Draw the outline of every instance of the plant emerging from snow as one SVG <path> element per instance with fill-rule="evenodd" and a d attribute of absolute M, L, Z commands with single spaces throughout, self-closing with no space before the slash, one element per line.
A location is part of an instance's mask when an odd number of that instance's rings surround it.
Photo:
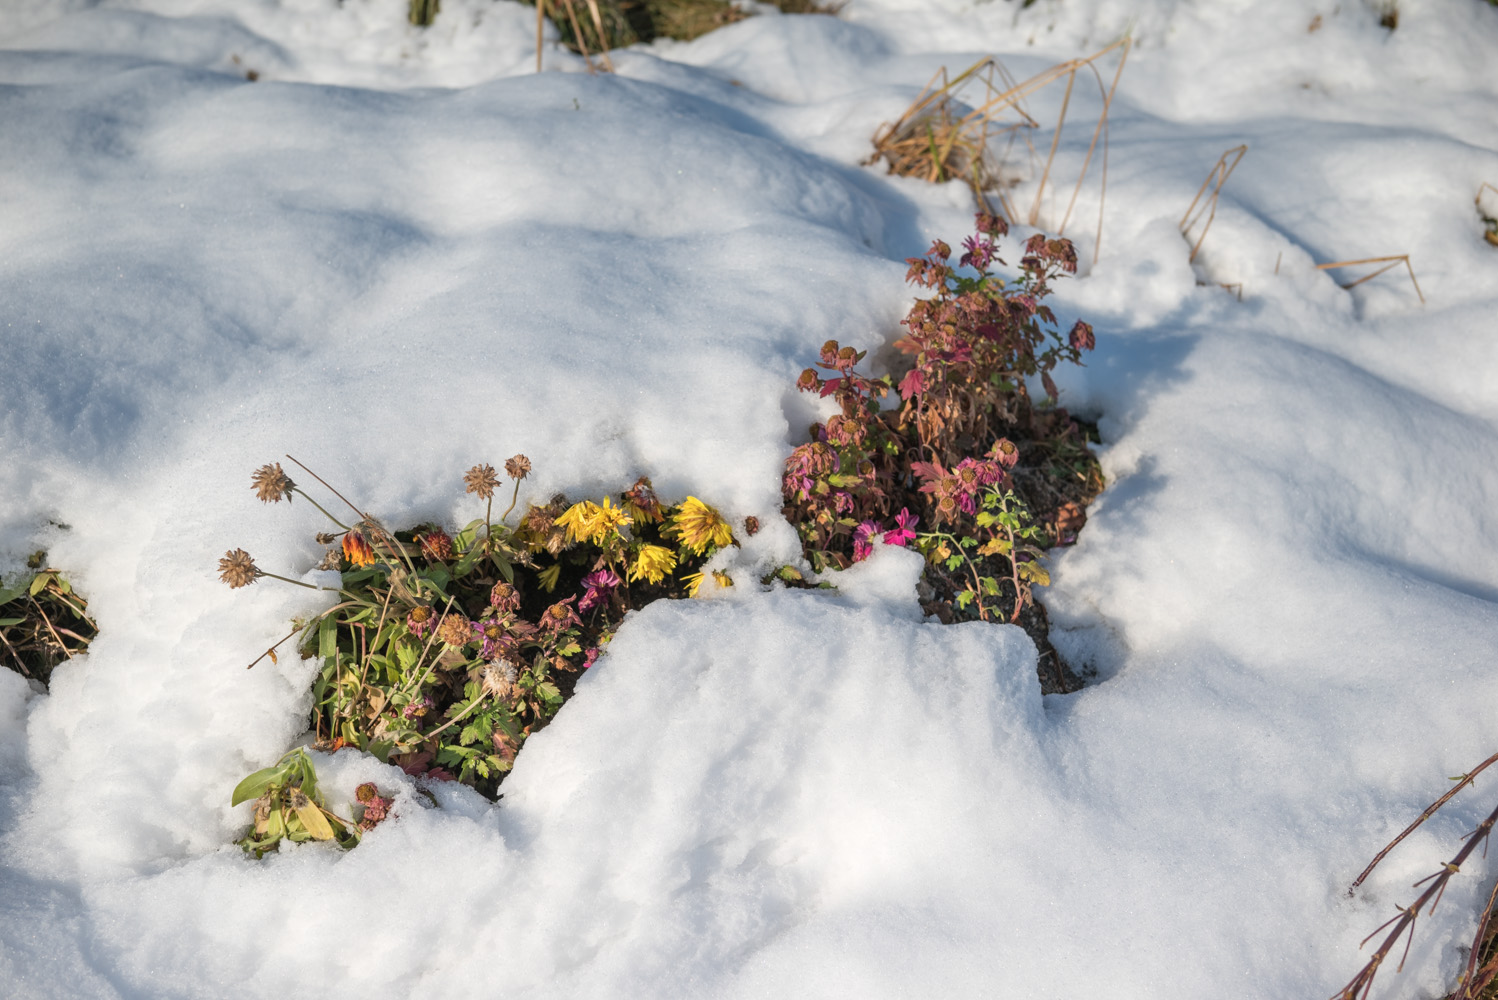
<path fill-rule="evenodd" d="M 1081 509 L 1102 485 L 1079 425 L 1053 404 L 1060 393 L 1050 373 L 1062 362 L 1078 363 L 1096 341 L 1091 327 L 1079 319 L 1064 338 L 1045 299 L 1056 276 L 1076 272 L 1076 254 L 1069 241 L 1033 236 L 1026 242 L 1018 279 L 1008 283 L 993 271 L 1006 222 L 981 213 L 956 266 L 949 245 L 937 240 L 924 257 L 909 259 L 908 280 L 934 293 L 917 301 L 904 321 L 907 333 L 894 345 L 912 360 L 904 376 L 867 376 L 856 370 L 866 353 L 828 340 L 816 366 L 801 373 L 797 388 L 833 399 L 839 412 L 812 427 L 810 441 L 794 449 L 786 464 L 783 485 L 786 517 L 798 528 L 812 570 L 842 568 L 870 556 L 875 543 L 916 546 L 927 559 L 928 611 L 947 617 L 1016 620 L 1032 602 L 1031 586 L 1050 582 L 1039 556 L 1047 548 L 1072 541 L 1083 518 Z M 1038 378 L 1048 397 L 1042 406 L 1031 400 L 1026 378 Z"/>
<path fill-rule="evenodd" d="M 658 598 L 696 596 L 706 558 L 734 541 L 730 525 L 714 508 L 693 496 L 674 506 L 663 504 L 643 476 L 618 496 L 573 503 L 558 495 L 509 521 L 532 463 L 518 454 L 503 465 L 512 482 L 508 508 L 495 520 L 494 497 L 502 492 L 503 479 L 491 464 L 475 465 L 464 477 L 466 492 L 484 502 L 484 515 L 452 533 L 432 523 L 393 532 L 329 487 L 354 514 L 346 525 L 321 509 L 343 531 L 316 536 L 327 547 L 321 568 L 340 571 L 337 604 L 293 630 L 305 658 L 317 657 L 311 725 L 320 748 L 351 746 L 435 780 L 457 780 L 492 796 L 528 735 L 546 724 L 570 694 L 578 672 L 592 665 L 625 611 Z M 264 577 L 316 586 L 262 571 L 247 552 L 236 548 L 220 559 L 220 580 L 240 588 Z M 251 486 L 266 503 L 307 495 L 274 463 L 255 472 Z M 719 586 L 732 585 L 726 574 L 716 574 Z"/>

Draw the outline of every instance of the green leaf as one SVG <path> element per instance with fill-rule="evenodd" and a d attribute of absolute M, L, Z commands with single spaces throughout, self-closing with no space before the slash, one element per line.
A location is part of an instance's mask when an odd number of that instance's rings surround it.
<path fill-rule="evenodd" d="M 319 654 L 325 663 L 331 660 L 336 664 L 337 644 L 337 623 L 335 617 L 330 614 L 323 617 L 320 622 L 318 631 L 319 639 Z"/>
<path fill-rule="evenodd" d="M 507 583 L 513 584 L 515 579 L 514 570 L 510 562 L 502 557 L 497 552 L 492 555 L 492 561 Z"/>
<path fill-rule="evenodd" d="M 22 618 L 10 618 L 0 619 L 0 627 L 7 627 L 17 625 L 22 623 L 26 620 L 23 616 Z"/>
<path fill-rule="evenodd" d="M 46 573 L 42 573 L 37 575 L 32 579 L 28 589 L 31 596 L 34 596 L 42 590 L 53 578 L 55 574 Z"/>
<path fill-rule="evenodd" d="M 956 602 L 959 608 L 964 609 L 971 603 L 976 595 L 970 590 L 965 590 L 956 595 Z"/>
<path fill-rule="evenodd" d="M 469 723 L 462 728 L 459 737 L 459 743 L 465 746 L 470 745 L 480 740 L 484 739 L 487 734 L 482 726 L 477 723 Z"/>
<path fill-rule="evenodd" d="M 399 643 L 396 648 L 396 656 L 402 671 L 410 671 L 418 660 L 420 653 L 419 649 L 413 645 L 405 643 Z"/>
<path fill-rule="evenodd" d="M 467 575 L 482 556 L 483 551 L 481 546 L 474 546 L 459 559 L 452 572 L 455 578 L 460 578 Z"/>
<path fill-rule="evenodd" d="M 992 577 L 983 577 L 981 580 L 982 587 L 985 593 L 990 596 L 998 596 L 1000 593 L 1000 588 L 997 581 Z"/>
<path fill-rule="evenodd" d="M 283 778 L 283 768 L 278 765 L 257 770 L 242 780 L 234 789 L 231 798 L 231 806 L 236 806 L 242 802 L 257 799 L 272 785 Z"/>
<path fill-rule="evenodd" d="M 563 698 L 556 686 L 548 681 L 539 684 L 536 688 L 536 694 L 545 702 L 547 707 L 553 711 L 560 707 Z"/>
<path fill-rule="evenodd" d="M 948 571 L 954 571 L 962 564 L 962 557 L 958 555 L 953 555 L 945 560 L 945 566 Z"/>

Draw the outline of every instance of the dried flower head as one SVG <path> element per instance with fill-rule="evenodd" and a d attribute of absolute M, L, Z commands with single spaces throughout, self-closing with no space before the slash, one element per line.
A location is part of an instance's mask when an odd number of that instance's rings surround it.
<path fill-rule="evenodd" d="M 518 610 L 521 602 L 519 594 L 515 587 L 505 581 L 499 581 L 491 589 L 489 597 L 489 605 L 503 614 Z"/>
<path fill-rule="evenodd" d="M 663 520 L 661 505 L 650 480 L 643 476 L 638 478 L 634 485 L 622 494 L 625 508 L 633 518 L 642 521 L 652 521 L 658 523 Z"/>
<path fill-rule="evenodd" d="M 424 638 L 436 624 L 436 612 L 428 605 L 419 605 L 411 609 L 407 616 L 407 627 L 417 638 Z"/>
<path fill-rule="evenodd" d="M 419 539 L 420 545 L 423 553 L 428 559 L 436 561 L 444 561 L 452 559 L 454 554 L 453 540 L 443 529 L 437 528 L 423 534 Z"/>
<path fill-rule="evenodd" d="M 486 463 L 472 467 L 464 476 L 466 492 L 477 495 L 482 499 L 488 500 L 492 498 L 499 483 L 495 470 L 492 466 Z"/>
<path fill-rule="evenodd" d="M 339 539 L 339 535 L 335 533 L 324 532 L 320 532 L 315 535 L 315 541 L 321 545 L 330 545 Z"/>
<path fill-rule="evenodd" d="M 570 604 L 577 599 L 575 595 L 552 605 L 543 613 L 540 624 L 543 631 L 552 634 L 576 626 L 581 626 L 582 622 Z"/>
<path fill-rule="evenodd" d="M 376 560 L 375 554 L 365 538 L 357 531 L 351 530 L 344 535 L 342 543 L 342 552 L 344 557 L 357 568 L 372 565 Z"/>
<path fill-rule="evenodd" d="M 438 638 L 449 645 L 455 647 L 461 647 L 473 640 L 473 631 L 471 622 L 462 615 L 449 613 L 444 615 L 437 629 Z"/>
<path fill-rule="evenodd" d="M 288 802 L 294 810 L 301 810 L 310 807 L 310 800 L 300 787 L 293 786 L 289 791 Z"/>
<path fill-rule="evenodd" d="M 254 583 L 260 572 L 249 553 L 242 549 L 235 549 L 227 552 L 219 562 L 219 579 L 235 589 Z"/>
<path fill-rule="evenodd" d="M 278 462 L 262 466 L 252 476 L 252 486 L 261 502 L 278 502 L 284 498 L 290 501 L 290 494 L 295 484 L 284 472 Z"/>
<path fill-rule="evenodd" d="M 521 480 L 527 477 L 532 467 L 530 460 L 523 454 L 518 454 L 505 461 L 505 470 L 512 480 Z"/>
<path fill-rule="evenodd" d="M 501 660 L 486 664 L 481 674 L 480 683 L 485 692 L 501 701 L 508 700 L 513 693 L 514 686 L 518 679 L 518 672 L 512 664 Z"/>
<path fill-rule="evenodd" d="M 757 534 L 760 529 L 760 523 L 757 517 L 751 515 L 746 517 L 744 522 L 746 535 L 751 537 Z"/>

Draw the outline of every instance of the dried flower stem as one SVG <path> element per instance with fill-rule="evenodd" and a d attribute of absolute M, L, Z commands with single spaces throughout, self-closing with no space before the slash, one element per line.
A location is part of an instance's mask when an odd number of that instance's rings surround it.
<path fill-rule="evenodd" d="M 63 650 L 70 659 L 74 656 L 73 652 L 66 647 L 50 620 L 45 611 L 33 595 L 28 595 L 28 599 L 35 608 L 47 627 L 53 638 Z"/>
<path fill-rule="evenodd" d="M 303 630 L 303 626 L 298 626 L 276 643 L 270 647 L 246 667 L 246 669 L 251 669 L 267 656 L 272 656 L 274 661 L 274 650 L 286 641 L 294 636 L 299 632 Z"/>
<path fill-rule="evenodd" d="M 437 628 L 431 628 L 428 634 L 421 655 L 416 662 L 419 664 L 427 655 L 437 635 Z M 414 688 L 417 693 L 438 664 L 435 658 L 418 680 Z M 450 597 L 443 609 L 443 617 L 449 612 L 455 601 L 455 597 Z M 403 684 L 397 691 L 405 691 Z"/>
<path fill-rule="evenodd" d="M 369 520 L 368 515 L 361 511 L 345 497 L 309 468 L 289 454 L 285 456 L 300 467 L 341 500 L 363 519 Z M 346 530 L 350 530 L 335 518 L 298 488 L 297 492 L 306 498 L 316 506 L 335 523 Z"/>

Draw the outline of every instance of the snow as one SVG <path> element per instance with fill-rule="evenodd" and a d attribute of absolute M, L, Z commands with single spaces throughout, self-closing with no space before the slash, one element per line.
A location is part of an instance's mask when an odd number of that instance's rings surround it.
<path fill-rule="evenodd" d="M 1382 844 L 1494 746 L 1498 628 L 1498 361 L 1492 346 L 1498 279 L 1472 198 L 1498 175 L 1493 135 L 1498 8 L 1404 0 L 1392 33 L 1365 4 L 935 0 L 854 0 L 838 19 L 763 14 L 701 38 L 613 53 L 618 74 L 595 76 L 553 44 L 534 75 L 534 10 L 503 0 L 450 0 L 427 32 L 407 27 L 399 0 L 55 0 L 0 8 L 0 455 L 0 570 L 43 545 L 89 597 L 102 631 L 90 654 L 57 669 L 45 696 L 0 670 L 0 972 L 15 997 L 436 996 L 467 989 L 505 996 L 1330 996 L 1366 958 L 1356 947 L 1492 806 L 1484 779 L 1403 845 L 1353 899 L 1345 887 Z M 1106 221 L 1097 246 L 1095 172 L 1070 225 L 1085 272 L 1057 288 L 1057 313 L 1095 323 L 1098 352 L 1060 380 L 1067 405 L 1100 419 L 1108 487 L 1044 593 L 1058 649 L 1097 676 L 1081 693 L 1041 698 L 1031 643 L 1015 628 L 921 622 L 911 554 L 883 547 L 830 592 L 759 591 L 754 572 L 795 549 L 778 511 L 778 469 L 817 411 L 792 382 L 828 337 L 878 351 L 911 301 L 902 259 L 970 225 L 971 194 L 861 167 L 874 128 L 899 114 L 936 71 L 996 53 L 1018 77 L 1100 49 L 1129 29 L 1135 41 L 1111 114 Z M 739 587 L 635 613 L 550 727 L 527 742 L 497 808 L 459 787 L 431 789 L 350 750 L 316 759 L 335 806 L 367 779 L 396 794 L 397 814 L 349 854 L 305 846 L 251 864 L 231 844 L 248 820 L 229 790 L 301 738 L 309 668 L 292 657 L 242 668 L 320 598 L 297 588 L 227 590 L 212 570 L 225 548 L 245 546 L 265 568 L 312 575 L 317 512 L 255 502 L 248 473 L 289 451 L 390 522 L 467 521 L 460 471 L 522 451 L 536 464 L 532 496 L 599 494 L 649 474 L 665 498 L 694 494 L 767 528 L 729 562 Z M 1419 930 L 1404 972 L 1380 974 L 1378 995 L 1441 996 L 1454 982 L 1488 865 L 1474 860 Z M 1079 173 L 1099 101 L 1079 85 L 1040 220 L 1054 226 Z M 1196 261 L 1175 225 L 1220 153 L 1247 142 Z M 1396 270 L 1346 292 L 1318 263 L 1408 253 L 1427 303 Z M 1033 200 L 1039 172 L 1020 162 L 1019 204 Z M 1035 98 L 1036 118 L 1054 121 L 1060 92 Z"/>

